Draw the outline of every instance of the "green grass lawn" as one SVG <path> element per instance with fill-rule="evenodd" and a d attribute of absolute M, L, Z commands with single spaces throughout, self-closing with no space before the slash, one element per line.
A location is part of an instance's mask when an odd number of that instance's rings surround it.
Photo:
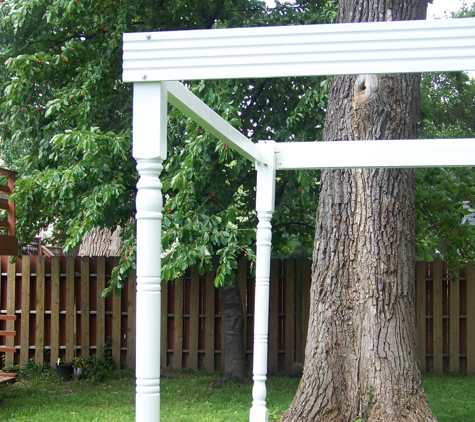
<path fill-rule="evenodd" d="M 72 421 L 114 421 L 121 422 L 134 421 L 134 380 L 132 372 L 116 371 L 108 374 L 104 381 L 97 384 L 75 380 L 67 382 L 60 382 L 53 371 L 30 378 L 22 377 L 14 384 L 0 386 L 0 420 L 5 421 L 57 422 Z M 213 383 L 220 375 L 201 372 L 184 371 L 167 373 L 161 382 L 161 422 L 247 422 L 251 398 L 251 383 L 240 385 L 232 383 L 218 389 L 213 388 Z M 475 377 L 449 376 L 444 378 L 426 377 L 424 383 L 431 408 L 440 422 L 475 422 Z M 270 420 L 277 420 L 290 403 L 298 385 L 298 379 L 283 377 L 270 377 L 268 381 L 268 407 L 270 411 Z"/>
<path fill-rule="evenodd" d="M 430 406 L 437 418 L 439 422 L 475 422 L 475 377 L 461 376 L 446 376 L 441 378 L 431 377 L 425 377 L 423 383 Z"/>

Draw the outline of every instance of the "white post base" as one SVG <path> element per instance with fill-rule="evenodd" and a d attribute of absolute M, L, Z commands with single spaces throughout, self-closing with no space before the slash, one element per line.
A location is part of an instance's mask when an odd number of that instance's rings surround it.
<path fill-rule="evenodd" d="M 268 411 L 266 407 L 265 406 L 265 402 L 263 402 L 263 408 L 262 406 L 256 407 L 251 408 L 249 422 L 268 422 Z"/>

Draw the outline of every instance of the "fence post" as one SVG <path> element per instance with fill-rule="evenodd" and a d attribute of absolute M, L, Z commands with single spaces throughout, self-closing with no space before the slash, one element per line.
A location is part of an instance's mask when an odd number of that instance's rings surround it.
<path fill-rule="evenodd" d="M 188 357 L 188 367 L 191 369 L 198 370 L 198 344 L 199 340 L 198 336 L 199 332 L 199 283 L 200 283 L 199 278 L 198 266 L 194 265 L 190 270 L 190 316 L 189 314 L 190 322 L 189 326 L 190 328 L 189 340 Z"/>
<path fill-rule="evenodd" d="M 424 374 L 426 373 L 426 333 L 427 329 L 426 318 L 426 310 L 427 304 L 426 300 L 427 296 L 426 287 L 426 262 L 416 262 L 416 278 L 417 294 L 416 298 L 417 310 L 416 318 L 417 324 L 418 349 L 421 372 Z"/>
<path fill-rule="evenodd" d="M 269 350 L 268 371 L 276 375 L 279 371 L 279 298 L 279 285 L 280 281 L 279 276 L 279 260 L 275 259 L 271 261 L 270 284 L 270 293 L 269 316 Z"/>
<path fill-rule="evenodd" d="M 472 262 L 467 265 L 467 275 L 466 286 L 467 298 L 470 300 L 467 300 L 467 316 L 466 314 L 467 322 L 467 375 L 475 375 L 475 305 L 473 299 L 475 296 L 475 273 L 474 268 Z"/>
<path fill-rule="evenodd" d="M 449 283 L 450 313 L 449 319 L 450 328 L 450 332 L 449 336 L 450 340 L 449 349 L 450 354 L 449 357 L 449 367 L 451 372 L 459 372 L 460 368 L 460 292 L 460 270 L 459 272 L 459 277 Z"/>
<path fill-rule="evenodd" d="M 21 291 L 22 289 L 21 306 L 21 338 L 20 361 L 20 367 L 23 367 L 27 362 L 29 358 L 29 338 L 30 316 L 30 297 L 31 257 L 26 255 L 22 257 L 22 284 Z"/>
<path fill-rule="evenodd" d="M 60 330 L 60 257 L 52 257 L 51 261 L 51 334 L 50 363 L 51 367 L 56 364 L 59 357 L 60 346 L 59 342 Z"/>
<path fill-rule="evenodd" d="M 135 314 L 136 310 L 135 305 L 135 300 L 136 278 L 135 271 L 131 271 L 129 275 L 127 283 L 128 291 L 128 308 L 127 313 L 128 317 L 127 332 L 127 357 L 126 364 L 128 368 L 135 369 Z M 163 345 L 163 342 L 166 346 L 166 341 L 161 340 Z M 162 331 L 162 336 L 164 332 L 166 337 L 166 331 Z"/>
<path fill-rule="evenodd" d="M 40 365 L 43 365 L 44 359 L 44 332 L 45 328 L 44 324 L 45 308 L 45 260 L 44 256 L 38 256 L 36 264 L 36 329 L 35 352 L 35 362 Z"/>
<path fill-rule="evenodd" d="M 112 295 L 112 356 L 114 364 L 117 368 L 121 368 L 121 296 L 114 293 Z"/>
<path fill-rule="evenodd" d="M 433 348 L 433 365 L 434 375 L 439 376 L 443 374 L 443 305 L 442 301 L 443 263 L 439 261 L 435 261 L 433 264 L 433 331 L 434 335 Z"/>
<path fill-rule="evenodd" d="M 173 362 L 173 368 L 178 369 L 182 369 L 183 355 L 183 303 L 184 281 L 183 277 L 181 277 L 175 282 L 175 287 L 174 326 L 174 339 Z"/>
<path fill-rule="evenodd" d="M 66 348 L 65 361 L 67 362 L 71 361 L 75 354 L 76 338 L 76 314 L 75 291 L 75 266 L 74 257 L 66 257 Z"/>
<path fill-rule="evenodd" d="M 210 373 L 215 370 L 215 330 L 215 286 L 214 284 L 215 276 L 214 272 L 208 272 L 206 275 L 206 324 L 205 345 L 205 370 Z"/>
<path fill-rule="evenodd" d="M 294 362 L 295 338 L 294 339 L 295 331 L 295 263 L 294 259 L 286 259 L 285 280 L 285 369 L 286 373 L 290 373 Z"/>
<path fill-rule="evenodd" d="M 85 357 L 90 355 L 89 320 L 90 313 L 89 294 L 90 263 L 90 258 L 85 256 L 81 257 L 81 287 L 80 285 L 81 293 L 81 312 L 80 316 L 81 320 L 81 356 Z"/>
<path fill-rule="evenodd" d="M 97 298 L 96 321 L 96 345 L 97 349 L 96 354 L 97 352 L 101 358 L 105 350 L 105 336 L 106 330 L 105 321 L 106 313 L 105 308 L 106 302 L 105 298 L 102 297 L 102 293 L 105 288 L 106 284 L 106 261 L 105 257 L 98 257 L 97 262 Z"/>
<path fill-rule="evenodd" d="M 167 281 L 161 280 L 161 302 L 162 306 L 161 311 L 162 311 L 161 324 L 161 335 L 162 339 L 160 347 L 160 364 L 161 368 L 166 368 L 168 365 L 168 353 L 169 337 L 173 334 L 169 332 L 168 325 L 169 303 L 169 286 Z"/>

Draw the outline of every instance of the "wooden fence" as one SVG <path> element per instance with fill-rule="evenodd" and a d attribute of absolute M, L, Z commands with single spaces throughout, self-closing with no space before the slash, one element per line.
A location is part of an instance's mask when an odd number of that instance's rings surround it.
<path fill-rule="evenodd" d="M 16 330 L 16 336 L 7 338 L 4 345 L 16 348 L 16 353 L 6 353 L 6 363 L 24 363 L 30 358 L 41 364 L 47 360 L 53 365 L 59 357 L 67 361 L 75 356 L 109 352 L 117 366 L 135 367 L 135 343 L 135 279 L 133 274 L 129 277 L 121 296 L 112 295 L 104 299 L 101 295 L 116 260 L 111 258 L 25 256 L 15 263 L 9 263 L 9 257 L 0 258 L 0 313 L 17 316 L 17 321 L 0 321 L 0 330 Z M 416 305 L 418 343 L 422 371 L 440 374 L 447 370 L 464 372 L 475 375 L 475 272 L 471 264 L 463 269 L 457 282 L 447 280 L 444 262 L 416 264 Z M 214 287 L 214 275 L 210 273 L 201 277 L 194 266 L 181 278 L 173 283 L 162 283 L 162 347 L 160 351 L 162 366 L 195 368 L 202 367 L 209 371 L 223 370 L 224 359 L 221 304 L 219 290 Z M 289 372 L 294 362 L 303 362 L 309 309 L 310 265 L 308 260 L 272 260 L 270 291 L 269 358 L 269 373 Z M 252 359 L 254 296 L 254 278 L 249 274 L 247 262 L 239 263 L 238 278 L 246 320 L 246 355 L 251 366 Z"/>
<path fill-rule="evenodd" d="M 468 264 L 460 271 L 459 278 L 455 280 L 447 280 L 445 263 L 441 262 L 428 263 L 416 263 L 416 308 L 418 347 L 422 373 L 432 372 L 436 375 L 440 375 L 447 370 L 475 375 L 475 274 L 473 264 Z"/>
<path fill-rule="evenodd" d="M 134 367 L 134 301 L 135 297 L 133 276 L 121 296 L 112 295 L 105 299 L 101 297 L 110 273 L 117 260 L 112 258 L 60 257 L 26 256 L 14 263 L 9 263 L 9 257 L 1 256 L 0 312 L 17 316 L 17 321 L 6 321 L 7 329 L 16 329 L 16 337 L 7 339 L 6 346 L 16 347 L 17 353 L 6 353 L 6 364 L 19 363 L 22 367 L 28 359 L 33 359 L 41 365 L 47 359 L 53 366 L 59 357 L 67 362 L 76 356 L 87 356 L 108 350 L 117 366 Z"/>

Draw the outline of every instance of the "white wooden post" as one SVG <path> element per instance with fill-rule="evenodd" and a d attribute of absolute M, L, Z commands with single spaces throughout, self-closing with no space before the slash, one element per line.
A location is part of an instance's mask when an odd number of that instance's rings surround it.
<path fill-rule="evenodd" d="M 162 186 L 159 177 L 163 168 L 162 164 L 167 152 L 167 133 L 166 129 L 167 119 L 167 92 L 165 83 L 154 82 L 146 84 L 134 83 L 133 134 L 133 155 L 136 160 L 139 177 L 136 200 L 137 240 L 137 256 L 136 271 L 137 277 L 136 310 L 136 422 L 155 422 L 160 420 L 160 336 L 161 314 L 161 230 L 163 201 L 162 196 Z"/>
<path fill-rule="evenodd" d="M 254 341 L 253 364 L 253 377 L 254 383 L 252 393 L 253 400 L 250 412 L 250 422 L 268 422 L 268 410 L 266 406 L 266 389 L 268 350 L 269 287 L 271 250 L 272 241 L 271 220 L 275 205 L 275 158 L 274 153 L 275 141 L 260 141 L 259 145 L 266 164 L 256 163 L 257 174 L 256 207 L 258 219 L 256 241 L 256 282 L 254 314 Z"/>

